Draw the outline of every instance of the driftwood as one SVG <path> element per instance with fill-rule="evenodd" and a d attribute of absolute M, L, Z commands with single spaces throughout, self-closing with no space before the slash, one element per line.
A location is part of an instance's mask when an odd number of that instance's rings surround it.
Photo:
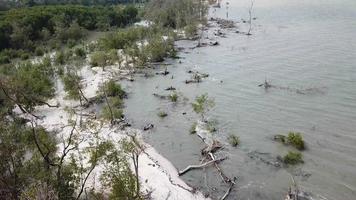
<path fill-rule="evenodd" d="M 265 79 L 264 83 L 257 85 L 260 87 L 264 87 L 266 89 L 270 88 L 273 86 L 266 80 Z"/>
<path fill-rule="evenodd" d="M 229 195 L 232 190 L 232 189 L 236 184 L 236 176 L 232 179 L 225 175 L 223 171 L 219 166 L 219 162 L 226 159 L 226 157 L 220 159 L 216 159 L 214 155 L 215 152 L 222 148 L 222 146 L 220 142 L 216 140 L 207 138 L 208 137 L 204 137 L 204 134 L 196 134 L 206 145 L 206 146 L 202 151 L 202 155 L 204 155 L 205 156 L 203 160 L 211 160 L 199 165 L 191 165 L 181 171 L 179 171 L 179 175 L 181 175 L 187 172 L 192 169 L 204 168 L 210 164 L 214 164 L 214 166 L 217 170 L 222 180 L 225 184 L 229 184 L 229 186 L 227 190 L 224 194 L 220 199 L 220 200 L 224 200 Z"/>
<path fill-rule="evenodd" d="M 179 177 L 180 176 L 191 170 L 196 169 L 203 168 L 213 163 L 219 162 L 225 160 L 226 158 L 227 157 L 223 157 L 223 158 L 211 160 L 205 163 L 198 165 L 190 165 L 188 166 L 184 169 L 178 172 Z"/>
<path fill-rule="evenodd" d="M 169 74 L 169 71 L 167 71 L 167 67 L 164 71 L 156 72 L 156 75 L 164 75 L 165 76 Z"/>
<path fill-rule="evenodd" d="M 143 129 L 145 131 L 149 130 L 155 127 L 154 126 L 154 125 L 150 123 L 146 125 Z"/>
<path fill-rule="evenodd" d="M 188 73 L 193 74 L 191 79 L 190 80 L 186 80 L 185 82 L 186 84 L 195 83 L 200 83 L 203 78 L 205 78 L 209 77 L 209 74 L 203 73 L 199 73 L 201 72 L 189 70 Z"/>
<path fill-rule="evenodd" d="M 172 91 L 177 89 L 172 86 L 169 87 L 164 90 L 168 91 Z"/>

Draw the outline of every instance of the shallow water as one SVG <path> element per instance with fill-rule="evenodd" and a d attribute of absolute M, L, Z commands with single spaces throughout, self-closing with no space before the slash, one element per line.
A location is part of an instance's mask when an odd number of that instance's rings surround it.
<path fill-rule="evenodd" d="M 257 20 L 253 21 L 252 37 L 247 36 L 229 31 L 226 38 L 217 38 L 220 46 L 199 48 L 192 50 L 186 49 L 180 54 L 182 63 L 175 59 L 168 68 L 171 74 L 167 76 L 156 76 L 147 79 L 137 77 L 135 82 L 124 83 L 126 89 L 130 92 L 125 111 L 128 118 L 132 120 L 134 127 L 142 128 L 146 123 L 153 123 L 156 127 L 151 131 L 145 133 L 146 140 L 173 163 L 179 169 L 200 162 L 200 151 L 204 146 L 197 136 L 189 134 L 190 125 L 200 117 L 192 112 L 190 104 L 196 95 L 207 93 L 215 100 L 216 106 L 209 114 L 211 119 L 216 119 L 219 123 L 216 137 L 227 145 L 221 153 L 230 158 L 222 163 L 222 167 L 228 175 L 238 177 L 238 184 L 228 199 L 282 199 L 291 183 L 291 173 L 297 175 L 296 180 L 304 190 L 313 193 L 316 199 L 351 200 L 356 199 L 356 36 L 356 0 L 255 0 L 253 15 Z M 272 141 L 273 134 L 286 134 L 290 131 L 301 132 L 307 144 L 307 150 L 303 152 L 304 164 L 293 168 L 277 168 L 262 162 L 260 158 L 273 160 L 276 156 L 285 154 L 290 148 Z M 187 173 L 182 177 L 190 184 L 215 197 L 221 196 L 227 188 L 221 181 L 214 167 Z M 246 0 L 240 1 L 230 1 L 229 9 L 229 18 L 238 21 L 242 18 L 248 19 L 248 7 L 251 2 Z M 167 100 L 158 100 L 152 93 L 169 94 L 164 88 L 174 86 L 187 100 L 180 99 L 178 103 L 172 103 Z M 187 71 L 192 69 L 211 74 L 199 84 L 185 84 L 184 80 L 191 78 Z M 226 137 L 231 133 L 240 136 L 241 144 L 238 148 L 229 147 Z M 211 12 L 211 16 L 226 17 L 225 1 L 223 7 Z M 277 87 L 268 90 L 258 87 L 266 79 Z M 156 114 L 161 110 L 168 112 L 168 117 L 161 119 Z M 179 41 L 180 46 L 192 46 L 192 41 Z M 247 24 L 238 23 L 238 30 L 243 31 L 247 29 Z M 302 90 L 314 88 L 305 94 L 296 93 L 297 89 Z"/>

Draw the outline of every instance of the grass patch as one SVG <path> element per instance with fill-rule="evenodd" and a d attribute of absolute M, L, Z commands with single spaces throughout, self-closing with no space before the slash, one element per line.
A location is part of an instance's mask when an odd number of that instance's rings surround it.
<path fill-rule="evenodd" d="M 283 158 L 283 162 L 286 164 L 295 165 L 301 163 L 303 163 L 304 162 L 302 158 L 302 154 L 299 152 L 289 151 Z"/>
<path fill-rule="evenodd" d="M 164 118 L 168 116 L 168 114 L 166 112 L 162 111 L 161 111 L 157 114 L 160 118 Z"/>
<path fill-rule="evenodd" d="M 235 147 L 239 145 L 240 144 L 240 140 L 238 136 L 231 134 L 230 136 L 229 134 L 228 140 L 231 146 Z"/>

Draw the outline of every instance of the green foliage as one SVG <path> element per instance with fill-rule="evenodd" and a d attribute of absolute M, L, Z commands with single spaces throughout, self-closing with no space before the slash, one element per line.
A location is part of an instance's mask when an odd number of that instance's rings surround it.
<path fill-rule="evenodd" d="M 157 115 L 161 118 L 164 118 L 168 116 L 169 115 L 165 112 L 163 111 L 160 111 L 160 113 L 159 111 Z"/>
<path fill-rule="evenodd" d="M 162 35 L 158 34 L 154 37 L 149 39 L 148 44 L 148 45 L 144 47 L 144 51 L 148 56 L 151 62 L 160 62 L 164 60 L 164 58 L 169 56 L 174 58 L 175 54 L 174 42 L 171 38 L 165 39 L 164 39 Z"/>
<path fill-rule="evenodd" d="M 117 97 L 121 99 L 124 99 L 122 98 L 126 97 L 126 92 L 122 89 L 121 85 L 117 83 L 113 80 L 108 80 L 110 81 L 105 82 L 101 89 L 105 91 L 108 97 Z"/>
<path fill-rule="evenodd" d="M 107 170 L 104 171 L 101 177 L 102 183 L 107 187 L 111 189 L 110 196 L 109 194 L 109 199 L 116 200 L 136 199 L 141 200 L 140 196 L 137 196 L 136 186 L 137 180 L 135 176 L 130 169 L 130 165 L 127 161 L 127 158 L 124 152 L 114 151 L 105 158 L 105 160 L 107 163 Z"/>
<path fill-rule="evenodd" d="M 302 154 L 300 152 L 296 152 L 290 151 L 283 157 L 283 162 L 286 164 L 294 165 L 299 163 L 303 163 L 304 162 L 302 158 Z"/>
<path fill-rule="evenodd" d="M 113 6 L 101 7 L 97 6 L 89 7 L 85 6 L 63 5 L 58 5 L 54 6 L 39 6 L 15 9 L 12 9 L 1 13 L 0 18 L 0 51 L 8 48 L 13 49 L 26 49 L 30 51 L 33 51 L 35 47 L 48 41 L 55 36 L 62 42 L 75 41 L 84 37 L 85 35 L 85 29 L 92 30 L 102 28 L 103 24 L 110 27 L 123 27 L 136 21 L 138 12 L 136 8 L 131 6 L 119 7 Z"/>
<path fill-rule="evenodd" d="M 209 98 L 207 94 L 203 94 L 199 96 L 198 95 L 195 99 L 195 102 L 192 103 L 192 105 L 194 112 L 201 115 L 202 119 L 204 119 L 204 114 L 210 110 L 211 108 L 215 106 L 215 104 L 213 100 Z"/>
<path fill-rule="evenodd" d="M 21 191 L 28 187 L 32 182 L 48 180 L 50 184 L 54 177 L 47 169 L 35 144 L 35 138 L 31 128 L 25 125 L 23 120 L 16 118 L 12 121 L 6 120 L 1 120 L 0 125 L 0 154 L 1 158 L 0 167 L 0 176 L 1 180 L 0 187 L 4 190 L 2 194 L 13 199 L 18 199 Z M 46 133 L 43 128 L 36 129 L 37 140 L 40 146 L 46 145 L 46 154 L 48 151 L 48 158 L 55 156 L 54 152 L 56 151 L 56 144 L 52 134 Z"/>
<path fill-rule="evenodd" d="M 240 140 L 238 136 L 231 134 L 230 136 L 229 134 L 228 140 L 231 146 L 235 147 L 239 145 L 240 144 Z"/>
<path fill-rule="evenodd" d="M 105 50 L 116 49 L 123 49 L 126 47 L 131 46 L 135 42 L 140 39 L 144 38 L 146 32 L 146 28 L 140 27 L 132 27 L 130 28 L 122 29 L 117 32 L 113 33 L 110 33 L 104 37 L 100 38 L 99 42 L 99 46 L 103 49 Z"/>
<path fill-rule="evenodd" d="M 196 36 L 197 32 L 197 25 L 195 24 L 190 24 L 188 25 L 184 28 L 185 34 L 187 38 L 194 38 Z"/>
<path fill-rule="evenodd" d="M 300 150 L 304 150 L 305 148 L 305 144 L 303 139 L 300 133 L 290 132 L 289 131 L 288 136 L 282 135 L 275 135 L 273 139 L 287 145 L 291 145 L 297 149 Z"/>
<path fill-rule="evenodd" d="M 75 48 L 74 53 L 77 57 L 84 58 L 86 57 L 86 53 L 84 49 L 82 48 L 81 48 L 77 47 L 79 48 Z"/>
<path fill-rule="evenodd" d="M 165 1 L 157 0 L 151 0 L 146 7 L 145 14 L 148 19 L 164 27 L 170 27 L 175 29 L 182 28 L 192 23 L 199 21 L 200 17 L 201 13 L 203 17 L 207 11 L 207 7 L 202 1 L 188 0 L 169 0 Z"/>
<path fill-rule="evenodd" d="M 62 26 L 56 26 L 55 34 L 56 34 L 57 39 L 58 39 L 64 43 L 71 43 L 75 44 L 74 40 L 75 41 L 79 40 L 83 38 L 87 35 L 87 33 L 86 29 L 82 28 L 77 22 L 73 22 L 73 23 L 68 26 L 70 27 Z"/>
<path fill-rule="evenodd" d="M 43 47 L 37 47 L 35 50 L 35 55 L 38 56 L 43 56 L 44 55 L 44 51 Z"/>
<path fill-rule="evenodd" d="M 54 83 L 53 81 L 54 71 L 51 65 L 49 58 L 45 58 L 41 63 L 33 64 L 29 62 L 23 63 L 9 76 L 8 81 L 4 87 L 13 98 L 19 104 L 29 111 L 32 111 L 36 105 L 43 105 L 46 100 L 54 96 Z"/>
<path fill-rule="evenodd" d="M 298 149 L 299 150 L 304 150 L 305 148 L 304 141 L 300 133 L 289 132 L 287 138 L 287 142 L 291 145 Z"/>
<path fill-rule="evenodd" d="M 198 122 L 194 122 L 190 128 L 189 132 L 191 133 L 189 134 L 195 134 L 196 133 L 197 123 Z"/>
<path fill-rule="evenodd" d="M 67 72 L 63 77 L 62 75 L 62 80 L 64 85 L 64 89 L 67 93 L 67 97 L 71 99 L 78 100 L 80 100 L 82 96 L 81 91 L 82 87 L 81 80 L 82 79 L 80 76 L 73 72 Z"/>
<path fill-rule="evenodd" d="M 116 97 L 111 97 L 107 99 L 109 100 L 108 101 L 103 108 L 101 112 L 101 117 L 106 120 L 114 120 L 121 119 L 124 117 L 122 107 L 123 109 L 123 102 L 120 98 Z"/>
<path fill-rule="evenodd" d="M 169 99 L 173 102 L 177 102 L 178 100 L 178 94 L 175 92 L 169 95 Z"/>
<path fill-rule="evenodd" d="M 96 67 L 98 66 L 104 68 L 106 66 L 108 58 L 107 59 L 107 54 L 103 51 L 97 51 L 99 52 L 94 52 L 91 56 L 90 63 L 92 67 Z"/>

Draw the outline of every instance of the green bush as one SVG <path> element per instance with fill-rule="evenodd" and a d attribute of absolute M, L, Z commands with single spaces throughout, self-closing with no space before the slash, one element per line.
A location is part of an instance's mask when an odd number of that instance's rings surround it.
<path fill-rule="evenodd" d="M 6 55 L 0 55 L 0 64 L 5 64 L 10 63 L 10 57 Z"/>
<path fill-rule="evenodd" d="M 113 117 L 113 120 L 118 119 L 122 119 L 124 116 L 122 108 L 123 108 L 123 102 L 120 98 L 116 97 L 112 97 L 108 98 L 108 104 L 105 105 L 102 110 L 101 114 L 104 119 L 108 120 L 112 120 Z"/>
<path fill-rule="evenodd" d="M 82 48 L 81 48 L 77 47 L 79 48 L 75 48 L 74 53 L 77 57 L 84 58 L 86 57 L 86 53 L 84 49 Z"/>
<path fill-rule="evenodd" d="M 105 52 L 103 51 L 97 51 L 99 52 L 94 52 L 91 56 L 90 63 L 92 67 L 97 67 L 97 66 L 105 68 L 104 67 L 106 66 L 107 62 L 107 56 Z"/>
<path fill-rule="evenodd" d="M 283 135 L 275 135 L 273 139 L 276 141 L 280 142 L 284 144 L 293 146 L 294 147 L 299 150 L 305 150 L 305 144 L 303 139 L 300 133 L 290 132 L 289 132 L 287 136 Z"/>
<path fill-rule="evenodd" d="M 197 29 L 197 25 L 195 24 L 190 24 L 188 25 L 184 28 L 185 34 L 187 38 L 194 38 L 195 35 L 196 37 Z"/>
<path fill-rule="evenodd" d="M 229 134 L 228 140 L 231 146 L 235 147 L 239 145 L 240 143 L 239 137 L 235 135 L 231 134 L 230 136 Z"/>
<path fill-rule="evenodd" d="M 296 152 L 290 151 L 283 157 L 283 162 L 286 164 L 294 165 L 297 164 L 302 163 L 304 162 L 302 158 L 302 154 L 300 152 Z"/>
<path fill-rule="evenodd" d="M 126 96 L 126 92 L 122 89 L 121 85 L 117 83 L 113 80 L 108 80 L 103 86 L 103 90 L 104 88 L 107 95 L 107 96 L 112 97 L 117 97 L 121 99 L 122 99 Z"/>
<path fill-rule="evenodd" d="M 56 52 L 56 53 L 54 61 L 56 63 L 54 64 L 61 65 L 65 64 L 68 59 L 66 56 L 67 56 L 65 52 L 61 51 L 60 51 Z"/>
<path fill-rule="evenodd" d="M 305 149 L 305 145 L 302 137 L 300 133 L 289 132 L 287 138 L 287 142 L 291 145 L 298 149 L 299 150 L 303 150 Z"/>
<path fill-rule="evenodd" d="M 43 56 L 44 55 L 44 51 L 43 47 L 37 47 L 35 50 L 35 55 L 38 56 Z"/>
<path fill-rule="evenodd" d="M 22 59 L 20 60 L 25 60 L 29 59 L 30 55 L 27 53 L 22 53 L 20 58 Z"/>

